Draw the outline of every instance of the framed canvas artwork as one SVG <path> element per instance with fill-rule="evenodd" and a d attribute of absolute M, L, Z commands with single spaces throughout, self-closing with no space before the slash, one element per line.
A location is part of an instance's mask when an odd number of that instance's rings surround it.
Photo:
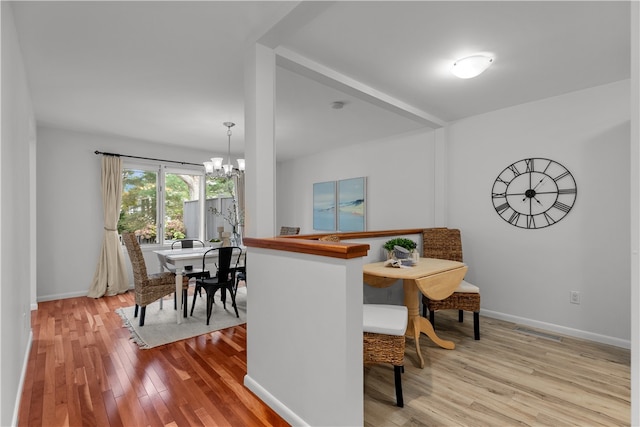
<path fill-rule="evenodd" d="M 347 179 L 338 181 L 338 231 L 346 232 L 349 231 L 365 231 L 366 224 L 365 220 L 366 216 L 366 177 L 360 177 L 358 178 Z"/>
<path fill-rule="evenodd" d="M 336 181 L 330 181 L 328 182 L 313 183 L 313 226 L 314 230 L 325 231 L 336 231 Z"/>

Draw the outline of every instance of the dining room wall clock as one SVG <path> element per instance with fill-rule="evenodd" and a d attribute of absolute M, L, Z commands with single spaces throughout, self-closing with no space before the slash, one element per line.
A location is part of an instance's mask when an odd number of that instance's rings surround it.
<path fill-rule="evenodd" d="M 497 177 L 492 187 L 492 200 L 495 210 L 502 219 L 514 226 L 527 229 L 537 229 L 550 226 L 558 222 L 568 214 L 574 205 L 577 197 L 577 186 L 574 177 L 564 166 L 557 162 L 546 158 L 526 158 L 513 163 L 505 168 Z"/>

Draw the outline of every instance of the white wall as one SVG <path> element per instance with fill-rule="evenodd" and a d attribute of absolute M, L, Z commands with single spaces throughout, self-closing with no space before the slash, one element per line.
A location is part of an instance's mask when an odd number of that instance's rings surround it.
<path fill-rule="evenodd" d="M 0 426 L 15 425 L 23 377 L 31 341 L 30 306 L 31 280 L 34 276 L 30 273 L 32 269 L 30 248 L 35 232 L 31 227 L 32 193 L 35 171 L 31 162 L 34 154 L 35 136 L 34 116 L 27 82 L 10 5 L 6 2 L 1 2 L 1 85 L 2 93 L 1 116 L 0 169 L 0 385 Z"/>
<path fill-rule="evenodd" d="M 530 325 L 626 347 L 630 346 L 630 318 L 629 193 L 630 189 L 629 148 L 629 80 L 469 118 L 450 125 L 446 132 L 447 144 L 447 226 L 462 229 L 465 262 L 469 265 L 468 279 L 482 288 L 482 313 Z M 312 231 L 312 183 L 359 176 L 368 177 L 368 230 L 436 226 L 433 213 L 439 206 L 434 206 L 434 147 L 432 131 L 335 150 L 278 165 L 277 212 L 278 225 L 301 225 L 303 233 Z M 577 180 L 578 192 L 576 204 L 567 217 L 554 226 L 538 230 L 522 230 L 508 224 L 496 214 L 491 201 L 491 188 L 496 177 L 508 164 L 527 157 L 544 157 L 554 159 L 568 168 Z M 581 305 L 569 304 L 570 290 L 581 291 Z"/>
<path fill-rule="evenodd" d="M 99 255 L 103 232 L 103 215 L 100 177 L 101 173 L 100 156 L 94 154 L 95 150 L 138 156 L 198 163 L 211 157 L 214 153 L 187 149 L 183 147 L 164 145 L 142 141 L 42 127 L 38 129 L 38 198 L 37 215 L 38 237 L 38 274 L 37 293 L 39 301 L 86 295 L 92 280 Z M 152 256 L 146 257 L 151 273 L 158 267 Z"/>
<path fill-rule="evenodd" d="M 435 148 L 435 133 L 430 129 L 405 134 L 364 144 L 349 146 L 288 162 L 280 162 L 277 166 L 277 209 L 276 213 L 277 229 L 284 225 L 301 227 L 301 234 L 313 233 L 313 183 L 365 176 L 367 180 L 366 209 L 366 230 L 380 230 L 406 228 L 422 228 L 434 226 L 435 178 L 434 174 Z M 363 290 L 365 303 L 378 303 L 401 304 L 404 297 L 401 280 L 389 288 L 379 289 L 364 285 Z M 381 247 L 387 239 L 363 239 L 372 247 L 364 262 L 376 262 L 384 259 Z M 421 236 L 411 235 L 406 237 L 416 241 L 421 249 Z"/>
<path fill-rule="evenodd" d="M 481 288 L 483 313 L 627 347 L 630 343 L 630 237 L 629 222 L 630 161 L 629 81 L 623 81 L 473 117 L 451 125 L 448 134 L 448 226 L 462 229 L 465 260 L 470 266 L 467 278 Z M 494 180 L 507 165 L 527 157 L 542 157 L 556 160 L 570 170 L 577 182 L 578 191 L 575 205 L 566 217 L 553 226 L 536 230 L 521 229 L 510 225 L 497 215 L 491 202 L 491 191 Z M 569 304 L 570 290 L 581 291 L 581 305 Z"/>
<path fill-rule="evenodd" d="M 631 54 L 631 88 L 630 93 L 631 103 L 631 190 L 630 194 L 631 208 L 631 219 L 630 223 L 631 235 L 631 312 L 631 334 L 632 338 L 631 359 L 631 425 L 640 425 L 640 293 L 639 278 L 640 274 L 639 257 L 640 229 L 640 173 L 639 169 L 640 161 L 640 3 L 634 1 L 631 5 L 631 32 L 630 36 Z"/>
<path fill-rule="evenodd" d="M 277 184 L 276 193 L 277 201 L 276 226 L 301 226 L 301 234 L 313 232 L 313 183 L 337 180 L 366 176 L 367 180 L 366 222 L 368 230 L 376 230 L 406 228 L 421 228 L 432 225 L 434 220 L 434 165 L 435 151 L 434 131 L 425 130 L 365 144 L 353 145 L 288 162 L 280 162 L 277 166 Z"/>
<path fill-rule="evenodd" d="M 362 280 L 362 258 L 342 259 L 251 247 L 250 260 L 251 275 L 259 280 L 253 281 L 247 300 L 247 374 L 243 383 L 292 425 L 327 426 L 363 426 L 362 313 L 362 290 L 356 284 Z"/>

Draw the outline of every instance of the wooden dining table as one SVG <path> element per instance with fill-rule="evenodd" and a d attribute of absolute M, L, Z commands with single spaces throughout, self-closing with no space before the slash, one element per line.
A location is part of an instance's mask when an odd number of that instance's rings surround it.
<path fill-rule="evenodd" d="M 416 265 L 409 267 L 394 267 L 385 265 L 385 261 L 367 264 L 363 265 L 363 281 L 368 285 L 379 288 L 389 287 L 398 280 L 403 279 L 404 303 L 408 310 L 408 322 L 406 336 L 414 338 L 420 367 L 424 369 L 424 359 L 421 353 L 419 341 L 420 333 L 424 333 L 435 343 L 444 349 L 455 349 L 455 343 L 444 340 L 438 337 L 430 321 L 419 314 L 419 292 L 433 300 L 441 300 L 446 298 L 454 292 L 466 274 L 468 267 L 462 262 L 430 258 L 419 258 Z"/>

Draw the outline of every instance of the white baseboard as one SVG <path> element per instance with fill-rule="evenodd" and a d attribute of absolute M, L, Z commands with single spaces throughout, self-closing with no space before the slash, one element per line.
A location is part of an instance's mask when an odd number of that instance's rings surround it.
<path fill-rule="evenodd" d="M 79 291 L 66 293 L 47 295 L 37 297 L 37 302 L 42 302 L 56 300 L 71 298 L 83 296 L 87 296 L 88 289 L 84 291 Z"/>
<path fill-rule="evenodd" d="M 287 407 L 259 384 L 255 381 L 247 374 L 244 378 L 244 385 L 277 413 L 286 421 L 293 426 L 310 426 L 306 422 L 295 413 Z"/>
<path fill-rule="evenodd" d="M 40 302 L 56 300 L 79 297 L 87 296 L 89 289 L 86 290 L 59 294 L 55 294 L 42 296 L 37 296 L 37 301 Z M 130 285 L 129 290 L 133 290 L 134 289 L 133 285 Z M 37 309 L 37 303 L 35 308 L 32 303 L 32 310 Z"/>
<path fill-rule="evenodd" d="M 12 419 L 12 426 L 18 426 L 18 419 L 20 404 L 26 376 L 30 352 L 32 346 L 33 336 L 33 331 L 30 329 L 27 347 L 24 355 L 24 359 L 16 396 L 14 411 Z"/>
<path fill-rule="evenodd" d="M 576 329 L 566 327 L 544 322 L 534 320 L 502 313 L 489 310 L 481 309 L 480 314 L 484 316 L 515 323 L 536 328 L 554 332 L 573 337 L 629 349 L 631 348 L 631 341 Z"/>

